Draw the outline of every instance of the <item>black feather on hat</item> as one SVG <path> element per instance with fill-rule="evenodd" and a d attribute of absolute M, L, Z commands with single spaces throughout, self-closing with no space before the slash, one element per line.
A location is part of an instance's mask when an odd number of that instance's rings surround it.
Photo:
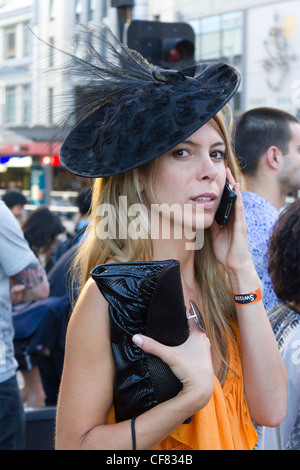
<path fill-rule="evenodd" d="M 87 34 L 87 61 L 72 55 L 75 73 L 84 79 L 84 94 L 79 98 L 80 108 L 75 111 L 80 117 L 75 127 L 66 138 L 60 150 L 60 160 L 63 166 L 72 173 L 84 177 L 102 177 L 116 175 L 138 167 L 154 159 L 172 148 L 189 136 L 211 119 L 232 97 L 240 84 L 240 74 L 236 69 L 222 62 L 214 63 L 203 63 L 180 70 L 169 70 L 160 68 L 148 63 L 140 54 L 127 48 L 119 42 L 108 27 L 104 26 L 96 33 Z M 105 55 L 98 52 L 92 44 L 98 41 Z"/>

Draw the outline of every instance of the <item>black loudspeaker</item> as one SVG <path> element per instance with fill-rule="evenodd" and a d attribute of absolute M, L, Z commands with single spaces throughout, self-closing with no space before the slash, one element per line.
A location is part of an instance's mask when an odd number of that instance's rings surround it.
<path fill-rule="evenodd" d="M 111 0 L 111 7 L 116 7 L 118 8 L 123 7 L 130 7 L 134 6 L 134 1 L 132 0 Z"/>
<path fill-rule="evenodd" d="M 25 450 L 54 450 L 55 446 L 54 442 L 55 436 L 56 407 L 49 407 L 36 408 L 25 408 L 26 427 L 25 428 Z"/>

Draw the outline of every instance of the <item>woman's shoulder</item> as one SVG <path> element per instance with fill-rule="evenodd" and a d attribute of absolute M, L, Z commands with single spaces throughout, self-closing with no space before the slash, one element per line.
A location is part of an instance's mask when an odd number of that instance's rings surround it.
<path fill-rule="evenodd" d="M 71 330 L 83 334 L 87 331 L 95 330 L 102 327 L 101 326 L 108 316 L 108 303 L 99 290 L 94 280 L 90 278 L 84 285 L 75 305 L 70 319 L 69 326 Z"/>
<path fill-rule="evenodd" d="M 77 303 L 88 302 L 106 302 L 103 296 L 99 290 L 95 281 L 91 278 L 89 278 L 83 287 L 79 297 L 77 301 Z"/>

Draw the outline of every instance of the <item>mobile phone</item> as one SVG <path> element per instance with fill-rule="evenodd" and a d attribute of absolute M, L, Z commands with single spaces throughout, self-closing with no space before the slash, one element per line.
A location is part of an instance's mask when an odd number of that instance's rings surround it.
<path fill-rule="evenodd" d="M 231 214 L 233 210 L 237 195 L 232 186 L 227 179 L 226 181 L 223 193 L 220 204 L 215 215 L 215 219 L 218 224 L 218 225 L 223 226 L 227 224 L 229 220 Z"/>

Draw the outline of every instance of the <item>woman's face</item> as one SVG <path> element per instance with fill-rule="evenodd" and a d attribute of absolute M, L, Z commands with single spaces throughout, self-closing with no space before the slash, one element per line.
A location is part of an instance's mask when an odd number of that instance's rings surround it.
<path fill-rule="evenodd" d="M 220 135 L 211 123 L 207 123 L 185 140 L 158 158 L 153 183 L 153 192 L 150 187 L 146 177 L 140 174 L 140 186 L 143 198 L 149 209 L 153 204 L 157 206 L 163 204 L 170 208 L 178 208 L 177 214 L 180 219 L 180 212 L 187 214 L 186 222 L 192 230 L 210 227 L 212 223 L 222 195 L 226 178 L 226 144 Z M 173 221 L 179 221 L 178 217 L 170 213 Z"/>

